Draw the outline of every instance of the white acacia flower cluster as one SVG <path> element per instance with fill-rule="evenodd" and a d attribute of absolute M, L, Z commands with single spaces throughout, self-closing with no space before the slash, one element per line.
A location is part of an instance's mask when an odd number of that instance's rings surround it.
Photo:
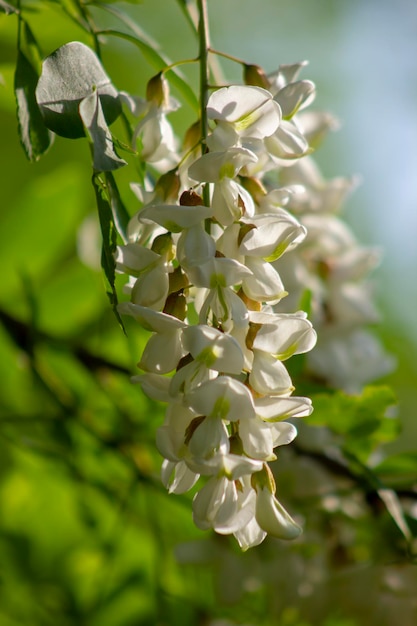
<path fill-rule="evenodd" d="M 290 296 L 276 308 L 281 311 L 290 310 L 294 303 L 299 302 L 306 290 L 310 293 L 310 315 L 319 337 L 317 345 L 312 353 L 308 355 L 307 364 L 314 376 L 349 392 L 360 392 L 363 385 L 388 373 L 393 367 L 393 358 L 385 353 L 379 341 L 367 327 L 380 319 L 374 304 L 368 276 L 379 262 L 380 251 L 359 244 L 350 228 L 339 215 L 344 199 L 356 184 L 356 180 L 339 177 L 325 181 L 312 157 L 308 157 L 281 171 L 281 179 L 291 192 L 288 208 L 307 229 L 307 236 L 298 249 L 285 258 L 280 269 Z"/>
<path fill-rule="evenodd" d="M 207 105 L 210 131 L 202 151 L 176 157 L 177 169 L 163 172 L 155 184 L 133 188 L 143 205 L 129 223 L 129 242 L 117 249 L 116 269 L 130 276 L 126 288 L 131 300 L 119 305 L 119 312 L 132 317 L 151 334 L 138 364 L 143 373 L 134 378 L 151 398 L 168 403 L 164 423 L 157 432 L 157 446 L 164 459 L 161 479 L 171 493 L 183 493 L 194 487 L 201 476 L 203 480 L 193 499 L 193 518 L 197 527 L 234 535 L 243 549 L 260 544 L 268 533 L 285 540 L 297 537 L 302 530 L 278 500 L 274 481 L 268 462 L 276 459 L 274 449 L 293 440 L 297 431 L 286 419 L 310 415 L 312 408 L 310 398 L 292 396 L 294 388 L 284 362 L 293 355 L 310 351 L 316 343 L 316 334 L 304 311 L 277 313 L 273 309 L 287 294 L 279 273 L 281 257 L 305 240 L 306 227 L 284 208 L 292 193 L 286 188 L 268 188 L 261 182 L 265 175 L 306 156 L 309 144 L 297 121 L 297 112 L 307 106 L 314 96 L 314 83 L 296 79 L 302 64 L 283 66 L 267 79 L 268 89 L 255 85 L 234 85 L 213 90 Z M 172 134 L 166 130 L 166 85 L 162 76 L 159 105 L 150 104 L 136 131 L 146 151 L 146 161 L 154 163 L 172 155 Z M 156 156 L 148 153 L 154 144 Z"/>

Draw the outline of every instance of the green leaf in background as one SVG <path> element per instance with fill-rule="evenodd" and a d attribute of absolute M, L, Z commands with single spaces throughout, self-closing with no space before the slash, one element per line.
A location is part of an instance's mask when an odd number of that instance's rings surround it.
<path fill-rule="evenodd" d="M 118 169 L 127 163 L 115 153 L 111 134 L 106 122 L 99 96 L 97 91 L 95 91 L 82 100 L 79 106 L 79 114 L 92 145 L 93 159 L 93 167 L 95 171 L 102 172 Z"/>
<path fill-rule="evenodd" d="M 115 121 L 121 112 L 121 106 L 116 88 L 112 84 L 95 53 L 87 46 L 79 42 L 71 42 L 60 47 L 44 60 L 42 71 L 36 90 L 36 99 L 43 115 L 46 126 L 58 135 L 69 138 L 79 138 L 85 135 L 84 125 L 79 113 L 80 103 L 97 91 L 106 123 L 110 124 Z"/>
<path fill-rule="evenodd" d="M 387 410 L 396 404 L 396 399 L 392 389 L 386 386 L 367 386 L 361 395 L 349 395 L 341 391 L 330 394 L 318 394 L 313 398 L 314 412 L 308 419 L 309 424 L 327 427 L 335 433 L 344 436 L 344 448 L 354 453 L 362 462 L 366 462 L 369 455 L 377 446 L 393 439 L 398 433 L 399 426 L 398 421 L 387 416 Z"/>
<path fill-rule="evenodd" d="M 111 205 L 106 192 L 106 187 L 100 179 L 99 175 L 94 175 L 92 181 L 95 193 L 99 217 L 102 236 L 102 253 L 101 262 L 103 270 L 108 282 L 110 289 L 107 293 L 114 312 L 119 323 L 124 331 L 124 326 L 120 316 L 117 310 L 118 299 L 115 284 L 115 264 L 114 253 L 116 249 L 117 235 L 117 231 L 114 223 Z"/>
<path fill-rule="evenodd" d="M 417 450 L 409 453 L 402 453 L 389 456 L 373 468 L 378 477 L 385 483 L 392 486 L 412 489 L 417 479 Z"/>
<path fill-rule="evenodd" d="M 14 80 L 14 84 L 20 140 L 27 156 L 30 161 L 36 161 L 46 152 L 52 142 L 53 136 L 45 125 L 35 97 L 35 91 L 39 76 L 37 69 L 39 62 L 39 50 L 35 39 L 27 23 L 22 29 L 20 24 L 20 32 L 18 53 Z M 23 45 L 26 52 L 22 50 Z"/>
<path fill-rule="evenodd" d="M 16 191 L 14 201 L 10 206 L 3 206 L 0 218 L 0 265 L 7 269 L 4 273 L 0 295 L 0 304 L 15 313 L 23 314 L 25 309 L 22 305 L 22 275 L 27 275 L 34 283 L 34 289 L 41 289 L 51 276 L 55 276 L 60 263 L 75 250 L 77 230 L 91 199 L 88 195 L 89 187 L 84 179 L 83 166 L 73 163 L 68 163 L 54 168 L 48 176 L 39 176 L 22 187 L 16 178 Z"/>

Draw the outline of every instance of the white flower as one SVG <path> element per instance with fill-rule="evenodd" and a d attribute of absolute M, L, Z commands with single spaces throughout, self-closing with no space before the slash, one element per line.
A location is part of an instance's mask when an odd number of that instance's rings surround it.
<path fill-rule="evenodd" d="M 204 325 L 194 325 L 187 328 L 183 333 L 183 343 L 184 347 L 193 357 L 197 362 L 201 362 L 208 368 L 221 372 L 225 372 L 231 374 L 240 374 L 243 367 L 244 360 L 242 351 L 238 343 L 232 336 L 225 334 L 214 328 Z"/>
<path fill-rule="evenodd" d="M 294 121 L 283 120 L 275 133 L 271 136 L 265 139 L 265 146 L 271 157 L 284 161 L 281 165 L 285 165 L 285 160 L 292 160 L 297 159 L 309 153 L 309 146 L 305 137 L 296 125 Z"/>
<path fill-rule="evenodd" d="M 256 502 L 256 492 L 253 488 L 250 483 L 249 477 L 243 477 L 239 482 L 238 498 L 240 501 L 240 506 L 250 511 L 251 517 L 247 523 L 238 530 L 233 533 L 241 548 L 244 551 L 250 548 L 259 545 L 266 538 L 267 534 L 259 525 L 255 518 Z"/>
<path fill-rule="evenodd" d="M 281 118 L 280 106 L 274 101 L 271 93 L 264 89 L 258 87 L 233 85 L 219 89 L 210 96 L 207 107 L 207 113 L 210 120 L 215 120 L 217 125 L 207 142 L 211 151 L 226 149 L 234 145 L 239 145 L 240 139 L 262 139 L 274 133 L 280 124 Z"/>
<path fill-rule="evenodd" d="M 239 435 L 242 441 L 244 452 L 252 458 L 267 461 L 275 460 L 277 458 L 273 452 L 275 447 L 289 443 L 297 436 L 297 430 L 293 425 L 285 422 L 274 424 L 267 423 L 260 418 L 256 417 L 255 419 L 250 420 L 242 419 L 239 425 Z"/>
<path fill-rule="evenodd" d="M 212 476 L 194 498 L 193 503 L 193 519 L 197 526 L 204 530 L 211 528 L 221 534 L 230 534 L 238 532 L 253 522 L 255 511 L 255 494 L 252 488 L 244 491 L 243 485 L 248 483 L 248 478 L 252 473 L 262 471 L 262 462 L 248 459 L 240 455 L 226 454 L 216 456 L 207 462 L 207 466 L 203 468 L 203 472 Z"/>
<path fill-rule="evenodd" d="M 177 250 L 177 259 L 185 271 L 194 266 L 199 266 L 204 264 L 214 257 L 216 252 L 216 244 L 213 238 L 206 232 L 203 224 L 199 223 L 184 230 L 183 231 L 177 241 L 176 252 Z"/>
<path fill-rule="evenodd" d="M 143 209 L 138 216 L 139 221 L 146 223 L 153 222 L 161 225 L 168 231 L 176 233 L 197 225 L 213 215 L 213 209 L 209 207 L 203 206 L 164 205 L 163 205 L 154 205 Z"/>
<path fill-rule="evenodd" d="M 198 287 L 206 288 L 208 291 L 200 310 L 200 321 L 205 323 L 211 311 L 218 320 L 222 321 L 225 325 L 233 323 L 238 325 L 244 323 L 248 316 L 247 308 L 231 287 L 240 284 L 245 276 L 251 275 L 251 271 L 244 265 L 233 259 L 213 257 L 201 265 L 188 268 L 188 275 L 191 283 Z"/>
<path fill-rule="evenodd" d="M 286 368 L 281 361 L 285 360 L 294 354 L 299 354 L 311 350 L 316 341 L 316 334 L 310 323 L 303 314 L 290 314 L 279 316 L 263 313 L 251 313 L 252 333 L 253 333 L 251 347 L 253 354 L 252 370 L 249 377 L 250 384 L 257 392 L 263 395 L 290 395 L 294 388 Z"/>
<path fill-rule="evenodd" d="M 138 365 L 143 370 L 160 374 L 164 374 L 170 372 L 177 367 L 179 361 L 185 354 L 185 350 L 182 344 L 182 332 L 186 325 L 175 317 L 153 310 L 148 307 L 140 306 L 130 302 L 124 302 L 118 305 L 119 313 L 132 316 L 142 327 L 155 333 L 148 341 Z"/>
<path fill-rule="evenodd" d="M 132 303 L 157 310 L 163 309 L 169 292 L 169 279 L 168 274 L 171 270 L 171 265 L 167 260 L 165 255 L 161 255 L 137 243 L 129 243 L 124 246 L 118 246 L 116 252 L 116 270 L 119 272 L 125 272 L 133 276 L 137 276 L 136 281 L 131 281 L 126 287 L 131 294 Z"/>
<path fill-rule="evenodd" d="M 212 528 L 221 534 L 229 534 L 237 530 L 246 523 L 246 519 L 241 519 L 237 517 L 238 509 L 238 496 L 236 487 L 234 482 L 229 480 L 224 476 L 218 477 L 211 477 L 195 496 L 193 502 L 193 521 L 200 529 L 205 530 Z"/>
<path fill-rule="evenodd" d="M 304 417 L 310 415 L 313 409 L 311 399 L 304 397 L 286 397 L 265 396 L 254 399 L 255 409 L 257 415 L 267 422 L 275 422 L 294 417 Z"/>
<path fill-rule="evenodd" d="M 161 470 L 161 479 L 164 486 L 168 489 L 169 493 L 181 494 L 186 492 L 192 488 L 199 479 L 199 475 L 190 470 L 184 461 L 174 462 L 164 459 Z"/>
<path fill-rule="evenodd" d="M 252 349 L 270 354 L 281 361 L 285 360 L 295 354 L 301 354 L 310 351 L 315 345 L 317 338 L 316 333 L 312 325 L 303 312 L 292 314 L 279 314 L 251 313 L 251 323 L 261 325 L 255 336 L 252 345 Z"/>
<path fill-rule="evenodd" d="M 256 520 L 260 527 L 268 534 L 277 538 L 289 540 L 297 538 L 301 534 L 302 529 L 293 519 L 279 501 L 267 487 L 262 487 L 257 489 L 256 500 Z"/>
<path fill-rule="evenodd" d="M 145 247 L 136 243 L 129 243 L 123 246 L 118 246 L 116 250 L 115 260 L 116 264 L 116 270 L 121 273 L 126 273 L 132 276 L 138 276 L 144 271 L 156 266 L 160 259 L 160 255 Z"/>
<path fill-rule="evenodd" d="M 247 224 L 251 227 L 243 237 L 239 247 L 239 251 L 246 256 L 253 256 L 260 257 L 269 262 L 275 261 L 287 251 L 292 249 L 304 240 L 307 232 L 305 227 L 297 220 L 291 216 L 288 212 L 283 209 L 278 213 L 257 215 L 252 218 L 243 220 Z"/>
<path fill-rule="evenodd" d="M 160 263 L 138 277 L 133 286 L 131 292 L 131 299 L 133 303 L 156 310 L 162 310 L 165 304 L 169 291 L 169 279 L 168 275 L 169 269 L 166 263 L 161 259 Z"/>
<path fill-rule="evenodd" d="M 143 160 L 156 165 L 163 164 L 165 169 L 170 165 L 174 165 L 177 161 L 177 147 L 175 137 L 171 125 L 168 121 L 164 112 L 157 106 L 151 104 L 148 109 L 145 116 L 137 126 L 133 136 L 133 141 L 136 143 L 139 137 L 141 144 L 140 155 Z"/>
<path fill-rule="evenodd" d="M 215 379 L 207 382 L 201 385 L 189 393 L 186 398 L 187 404 L 198 414 L 221 420 L 226 420 L 231 422 L 255 418 L 255 411 L 252 396 L 247 386 L 235 379 L 228 376 L 220 376 Z"/>
<path fill-rule="evenodd" d="M 256 155 L 249 150 L 239 147 L 233 147 L 224 151 L 207 153 L 194 162 L 189 169 L 189 176 L 197 181 L 214 183 L 214 188 L 212 198 L 213 215 L 218 222 L 227 226 L 240 218 L 242 214 L 253 215 L 255 209 L 252 197 L 240 184 L 233 180 L 244 166 L 257 161 Z"/>
<path fill-rule="evenodd" d="M 166 117 L 167 113 L 174 111 L 179 107 L 179 102 L 169 96 L 169 89 L 167 80 L 162 74 L 158 74 L 149 81 L 147 91 L 147 100 L 123 97 L 134 115 L 143 117 L 134 130 L 133 145 L 139 144 L 141 158 L 145 161 L 167 169 L 168 164 L 174 164 L 178 161 L 177 152 L 177 143 L 171 126 Z"/>
<path fill-rule="evenodd" d="M 262 395 L 290 395 L 294 389 L 291 379 L 283 363 L 270 354 L 261 351 L 255 350 L 253 356 L 252 370 L 249 376 L 249 382 L 252 388 L 258 393 Z"/>
<path fill-rule="evenodd" d="M 171 461 L 176 462 L 183 460 L 189 455 L 189 451 L 186 440 L 187 438 L 187 431 L 192 421 L 195 417 L 195 413 L 182 404 L 175 402 L 171 402 L 167 408 L 164 423 L 157 431 L 156 442 L 158 449 L 162 456 Z"/>
<path fill-rule="evenodd" d="M 252 300 L 259 302 L 267 302 L 271 304 L 275 304 L 288 294 L 285 290 L 280 276 L 274 267 L 270 263 L 259 258 L 248 256 L 245 260 L 246 267 L 251 270 L 252 274 L 242 280 L 242 288 L 245 294 Z"/>

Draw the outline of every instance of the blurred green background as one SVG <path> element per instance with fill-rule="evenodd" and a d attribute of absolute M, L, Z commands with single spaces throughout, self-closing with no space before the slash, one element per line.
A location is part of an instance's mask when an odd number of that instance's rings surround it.
<path fill-rule="evenodd" d="M 49 151 L 36 165 L 27 161 L 18 140 L 13 91 L 13 70 L 16 57 L 17 17 L 0 15 L 0 167 L 1 171 L 0 260 L 3 269 L 0 294 L 0 626 L 111 626 L 211 624 L 302 625 L 398 624 L 412 626 L 411 605 L 402 585 L 400 598 L 375 608 L 370 606 L 383 587 L 394 588 L 407 568 L 396 568 L 390 579 L 372 559 L 384 537 L 346 511 L 316 519 L 313 493 L 300 487 L 312 468 L 306 463 L 295 478 L 283 464 L 287 493 L 313 511 L 303 513 L 314 529 L 298 549 L 267 542 L 253 554 L 242 555 L 224 537 L 209 538 L 192 526 L 189 499 L 168 497 L 158 483 L 160 460 L 153 446 L 155 429 L 161 422 L 164 409 L 150 402 L 129 381 L 144 342 L 128 325 L 129 341 L 122 334 L 108 306 L 101 272 L 79 259 L 82 236 L 94 235 L 95 205 L 88 148 L 83 140 L 69 141 L 57 137 Z M 373 277 L 382 320 L 378 332 L 399 366 L 386 380 L 395 389 L 403 432 L 389 450 L 406 453 L 417 448 L 417 279 L 417 4 L 410 0 L 209 0 L 212 46 L 273 71 L 281 63 L 310 60 L 302 76 L 316 82 L 318 95 L 314 108 L 329 110 L 343 122 L 340 130 L 329 137 L 316 156 L 325 176 L 361 174 L 362 183 L 346 204 L 345 216 L 361 242 L 383 248 L 383 263 Z M 139 3 L 110 5 L 124 9 L 172 60 L 196 56 L 197 42 L 175 0 L 144 0 Z M 77 39 L 91 45 L 90 37 L 66 17 L 56 2 L 23 2 L 28 20 L 46 56 L 61 44 Z M 118 88 L 143 96 L 146 82 L 155 72 L 129 43 L 111 40 L 104 50 L 104 65 Z M 326 564 L 321 563 L 320 530 L 326 534 L 330 546 L 337 527 L 347 523 L 345 553 L 326 551 Z M 131 165 L 117 174 L 130 213 L 135 211 L 135 199 L 126 186 L 136 173 Z M 195 118 L 186 105 L 170 118 L 180 135 Z M 241 80 L 240 69 L 227 62 L 222 65 L 228 80 Z M 114 19 L 100 9 L 94 9 L 99 23 L 114 24 Z M 197 70 L 186 68 L 189 83 L 197 85 Z M 317 475 L 316 484 L 330 477 Z"/>

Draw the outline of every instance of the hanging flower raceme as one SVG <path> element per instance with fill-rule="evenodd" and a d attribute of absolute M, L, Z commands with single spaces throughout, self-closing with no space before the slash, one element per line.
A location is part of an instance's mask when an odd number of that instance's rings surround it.
<path fill-rule="evenodd" d="M 147 200 L 129 224 L 129 243 L 117 249 L 116 269 L 130 277 L 125 289 L 131 300 L 119 305 L 119 313 L 130 316 L 151 334 L 138 364 L 143 373 L 133 378 L 148 396 L 168 404 L 163 425 L 157 430 L 157 447 L 164 459 L 161 478 L 170 493 L 183 493 L 194 488 L 193 515 L 196 526 L 223 534 L 234 534 L 243 550 L 260 543 L 268 533 L 287 540 L 297 537 L 301 529 L 280 504 L 268 463 L 276 459 L 276 448 L 291 443 L 297 434 L 295 425 L 285 420 L 308 416 L 312 410 L 310 399 L 292 396 L 294 386 L 284 362 L 292 356 L 312 350 L 317 336 L 304 313 L 276 314 L 270 308 L 287 295 L 279 273 L 279 259 L 306 239 L 306 228 L 282 206 L 288 204 L 292 189 L 264 190 L 261 181 L 265 158 L 272 164 L 265 142 L 277 133 L 283 121 L 307 104 L 312 92 L 309 81 L 273 92 L 258 86 L 231 86 L 215 90 L 208 100 L 207 113 L 211 129 L 206 141 L 209 151 L 191 161 L 189 154 L 181 167 L 180 180 L 196 185 L 194 189 L 178 188 L 175 195 L 171 181 L 179 181 L 169 172 L 168 191 L 147 189 Z M 252 168 L 258 168 L 257 180 L 252 178 Z"/>

